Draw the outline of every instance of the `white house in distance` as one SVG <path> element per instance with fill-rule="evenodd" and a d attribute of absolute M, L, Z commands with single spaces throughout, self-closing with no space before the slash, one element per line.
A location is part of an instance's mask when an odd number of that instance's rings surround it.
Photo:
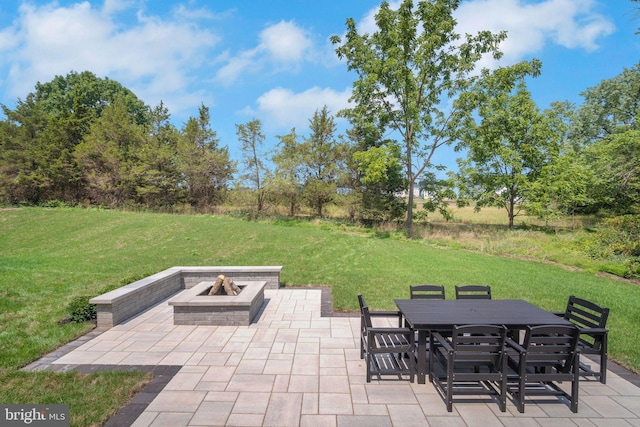
<path fill-rule="evenodd" d="M 421 191 L 419 187 L 419 185 L 414 183 L 413 188 L 413 196 L 418 198 L 422 198 L 424 199 L 429 197 L 428 193 L 425 191 Z M 397 195 L 395 196 L 402 198 L 406 198 L 410 195 L 409 194 L 408 190 L 404 190 L 395 194 Z"/>

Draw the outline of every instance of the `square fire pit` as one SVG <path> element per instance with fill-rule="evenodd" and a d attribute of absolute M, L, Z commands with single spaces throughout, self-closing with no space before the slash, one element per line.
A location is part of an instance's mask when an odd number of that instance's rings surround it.
<path fill-rule="evenodd" d="M 206 295 L 213 285 L 214 281 L 203 281 L 172 298 L 168 302 L 173 308 L 174 325 L 249 325 L 258 313 L 264 301 L 264 289 L 267 281 L 235 281 L 236 285 L 240 286 L 241 291 L 237 296 L 225 295 Z"/>

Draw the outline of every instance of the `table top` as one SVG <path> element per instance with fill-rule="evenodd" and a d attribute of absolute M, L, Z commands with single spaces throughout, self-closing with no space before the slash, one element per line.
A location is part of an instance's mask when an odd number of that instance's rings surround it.
<path fill-rule="evenodd" d="M 523 300 L 462 300 L 396 299 L 395 303 L 409 325 L 415 329 L 449 329 L 455 325 L 476 324 L 489 324 L 504 325 L 508 328 L 521 329 L 527 326 L 572 324 L 564 319 Z"/>

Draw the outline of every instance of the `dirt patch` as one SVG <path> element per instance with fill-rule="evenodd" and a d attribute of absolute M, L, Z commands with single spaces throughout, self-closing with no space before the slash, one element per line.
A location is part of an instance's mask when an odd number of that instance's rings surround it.
<path fill-rule="evenodd" d="M 570 266 L 556 262 L 554 261 L 525 256 L 509 254 L 496 254 L 496 256 L 514 259 L 525 261 L 537 262 L 556 266 L 563 269 L 570 271 L 584 271 L 584 269 L 576 266 Z M 469 252 L 477 253 L 481 253 L 487 255 L 489 255 L 485 253 L 480 251 L 469 249 L 463 249 Z"/>
<path fill-rule="evenodd" d="M 598 272 L 597 275 L 602 277 L 606 277 L 611 279 L 629 283 L 631 283 L 636 285 L 640 285 L 640 280 L 630 279 L 624 278 L 610 273 L 604 272 Z"/>
<path fill-rule="evenodd" d="M 585 271 L 583 268 L 572 266 L 565 265 L 554 261 L 537 259 L 537 258 L 521 256 L 505 254 L 504 253 L 504 257 L 528 261 L 539 262 L 556 266 L 569 271 Z M 605 272 L 599 272 L 595 274 L 601 277 L 605 277 L 611 279 L 619 281 L 633 284 L 640 285 L 640 280 L 633 279 L 629 279 Z"/>

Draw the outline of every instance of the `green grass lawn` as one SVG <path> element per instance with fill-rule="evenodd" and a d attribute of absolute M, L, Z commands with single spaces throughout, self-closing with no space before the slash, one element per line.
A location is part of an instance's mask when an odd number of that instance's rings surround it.
<path fill-rule="evenodd" d="M 0 403 L 71 403 L 72 425 L 101 425 L 145 378 L 132 375 L 129 379 L 130 388 L 121 392 L 122 400 L 110 401 L 90 419 L 78 420 L 78 409 L 90 402 L 98 401 L 108 387 L 120 386 L 128 374 L 121 374 L 115 382 L 102 373 L 88 379 L 77 374 L 29 374 L 15 372 L 21 367 L 89 330 L 91 325 L 60 322 L 67 316 L 64 308 L 77 295 L 93 296 L 172 266 L 255 265 L 283 265 L 281 280 L 288 286 L 331 285 L 335 310 L 356 311 L 356 295 L 361 292 L 374 309 L 393 309 L 393 298 L 408 297 L 409 284 L 431 283 L 445 285 L 448 298 L 454 296 L 454 286 L 460 284 L 489 284 L 495 298 L 522 298 L 548 310 L 562 311 L 570 294 L 574 294 L 610 308 L 610 358 L 636 371 L 640 370 L 640 349 L 635 342 L 640 323 L 640 287 L 626 282 L 613 280 L 582 271 L 570 271 L 558 266 L 432 245 L 423 240 L 410 241 L 399 238 L 381 238 L 374 234 L 340 227 L 300 226 L 295 222 L 271 223 L 251 222 L 225 217 L 130 213 L 104 210 L 23 208 L 0 210 Z M 76 383 L 88 384 L 81 395 L 73 391 Z M 49 382 L 57 384 L 54 394 L 43 392 Z M 16 395 L 16 376 L 25 392 Z M 25 401 L 30 395 L 40 401 Z"/>

